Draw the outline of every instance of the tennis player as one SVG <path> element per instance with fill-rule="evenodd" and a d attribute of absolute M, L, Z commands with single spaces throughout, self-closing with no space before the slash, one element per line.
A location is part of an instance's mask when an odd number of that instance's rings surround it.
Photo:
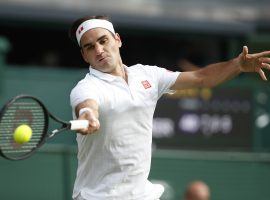
<path fill-rule="evenodd" d="M 152 120 L 157 101 L 163 94 L 182 89 L 196 87 L 213 87 L 243 72 L 254 72 L 259 73 L 262 79 L 267 80 L 262 68 L 270 69 L 268 56 L 270 51 L 253 54 L 248 54 L 248 48 L 243 46 L 243 52 L 235 58 L 226 62 L 216 63 L 199 70 L 190 72 L 171 72 L 163 68 L 139 64 L 129 67 L 123 64 L 120 54 L 122 42 L 119 34 L 115 32 L 113 24 L 103 17 L 96 16 L 82 18 L 75 21 L 70 31 L 70 38 L 79 45 L 83 60 L 89 64 L 89 73 L 71 90 L 70 99 L 74 118 L 87 119 L 90 123 L 88 129 L 82 130 L 77 134 L 78 152 L 78 168 L 73 193 L 73 199 L 79 200 L 158 200 L 165 189 L 160 185 L 151 183 L 148 179 L 151 161 L 152 125 Z"/>

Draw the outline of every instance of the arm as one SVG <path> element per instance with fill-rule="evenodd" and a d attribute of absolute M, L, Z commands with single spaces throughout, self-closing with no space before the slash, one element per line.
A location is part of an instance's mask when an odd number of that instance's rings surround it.
<path fill-rule="evenodd" d="M 239 56 L 231 60 L 214 64 L 209 65 L 201 69 L 196 71 L 186 72 L 182 72 L 178 77 L 175 84 L 170 88 L 174 90 L 180 89 L 184 89 L 196 87 L 213 87 L 230 79 L 236 76 L 242 72 L 255 72 L 259 74 L 263 80 L 267 80 L 265 75 L 261 68 L 264 68 L 270 70 L 270 58 L 266 57 L 270 55 L 270 51 L 267 51 L 255 54 L 248 54 L 248 48 L 244 46 L 243 51 Z"/>
<path fill-rule="evenodd" d="M 180 59 L 177 64 L 178 64 L 178 65 L 180 69 L 180 70 L 185 71 L 193 71 L 201 69 L 200 67 L 196 65 L 185 59 Z"/>
<path fill-rule="evenodd" d="M 91 134 L 98 130 L 100 128 L 100 124 L 98 119 L 99 115 L 98 109 L 98 105 L 96 101 L 91 99 L 88 99 L 84 101 L 76 106 L 75 111 L 76 115 L 79 120 L 85 120 L 85 119 L 89 121 L 89 127 L 86 129 L 82 129 L 78 131 L 80 133 L 84 135 L 89 134 Z M 79 113 L 81 109 L 86 108 L 88 108 L 83 110 L 86 110 L 80 113 Z"/>

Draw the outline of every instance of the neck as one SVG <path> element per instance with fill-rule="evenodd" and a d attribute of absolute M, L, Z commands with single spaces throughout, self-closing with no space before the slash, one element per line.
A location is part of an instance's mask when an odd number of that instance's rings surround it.
<path fill-rule="evenodd" d="M 122 64 L 122 60 L 120 60 L 117 66 L 114 71 L 115 72 L 110 73 L 115 76 L 119 76 L 122 77 L 127 83 L 127 75 L 123 62 Z"/>
<path fill-rule="evenodd" d="M 113 75 L 122 77 L 127 83 L 127 73 L 123 64 L 122 64 L 120 65 L 115 69 L 115 73 L 112 73 Z"/>

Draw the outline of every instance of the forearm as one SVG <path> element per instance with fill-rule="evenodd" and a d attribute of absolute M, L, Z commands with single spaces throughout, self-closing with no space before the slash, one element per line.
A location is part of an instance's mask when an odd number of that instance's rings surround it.
<path fill-rule="evenodd" d="M 201 87 L 213 87 L 222 83 L 233 78 L 234 77 L 240 74 L 241 72 L 239 65 L 239 59 L 238 57 L 231 60 L 224 62 L 217 63 L 209 65 L 204 68 L 197 71 L 196 70 L 197 75 L 195 76 L 199 77 L 201 83 Z"/>
<path fill-rule="evenodd" d="M 239 65 L 239 57 L 236 58 L 225 62 L 222 62 L 209 65 L 199 70 L 188 72 L 182 72 L 178 77 L 171 89 L 176 90 L 186 89 L 200 87 L 213 87 L 224 82 L 225 81 L 230 79 L 238 75 L 241 71 Z"/>

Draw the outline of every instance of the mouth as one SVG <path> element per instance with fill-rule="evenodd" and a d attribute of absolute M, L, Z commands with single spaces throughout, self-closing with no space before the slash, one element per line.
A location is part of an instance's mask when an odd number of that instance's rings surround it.
<path fill-rule="evenodd" d="M 98 61 L 100 62 L 106 59 L 107 58 L 109 57 L 102 57 L 104 58 L 100 58 Z"/>

